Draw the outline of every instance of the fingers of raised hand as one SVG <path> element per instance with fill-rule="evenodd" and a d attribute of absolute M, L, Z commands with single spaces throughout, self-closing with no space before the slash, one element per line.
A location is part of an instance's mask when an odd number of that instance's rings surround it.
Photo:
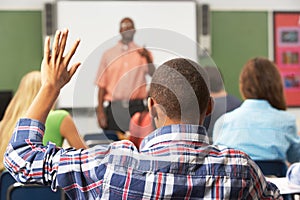
<path fill-rule="evenodd" d="M 55 66 L 57 58 L 57 57 L 60 47 L 59 48 L 60 43 L 61 31 L 57 30 L 56 32 L 52 46 L 52 51 L 51 60 L 54 66 Z"/>
<path fill-rule="evenodd" d="M 44 60 L 47 64 L 49 62 L 50 54 L 50 38 L 48 35 L 45 40 L 44 47 Z"/>
<path fill-rule="evenodd" d="M 54 37 L 53 43 L 52 46 L 52 51 L 51 53 L 50 46 L 50 39 L 48 36 L 45 41 L 44 52 L 44 57 L 41 70 L 47 75 L 44 77 L 48 77 L 48 81 L 49 80 L 54 83 L 57 82 L 61 82 L 62 86 L 69 81 L 79 67 L 80 63 L 73 64 L 73 65 L 68 71 L 68 66 L 70 61 L 74 54 L 80 42 L 80 40 L 76 40 L 73 46 L 65 56 L 64 55 L 66 45 L 68 36 L 68 30 L 66 29 L 65 31 L 61 32 L 62 31 L 57 31 Z"/>
<path fill-rule="evenodd" d="M 81 64 L 82 63 L 75 63 L 77 64 L 73 64 L 69 71 L 69 76 L 70 78 L 74 75 L 78 68 Z"/>
<path fill-rule="evenodd" d="M 71 59 L 76 51 L 80 41 L 81 40 L 77 39 L 72 47 L 66 55 L 64 58 L 64 53 L 68 36 L 68 31 L 67 29 L 61 33 L 61 31 L 57 31 L 55 35 L 52 49 L 52 53 L 51 58 L 53 66 L 60 68 L 62 70 L 66 70 L 67 72 L 67 67 Z M 76 70 L 80 64 L 78 63 L 73 66 L 76 69 L 74 70 L 70 70 L 70 75 L 73 75 Z"/>
<path fill-rule="evenodd" d="M 58 60 L 57 58 L 57 64 L 59 64 L 61 60 L 63 57 L 63 56 L 65 49 L 67 39 L 68 35 L 68 30 L 66 29 L 67 30 L 63 31 L 59 46 L 58 57 L 57 56 Z"/>
<path fill-rule="evenodd" d="M 77 39 L 68 53 L 65 57 L 64 60 L 64 64 L 67 65 L 68 65 L 71 59 L 76 51 L 77 48 L 80 42 L 80 41 L 81 40 Z"/>

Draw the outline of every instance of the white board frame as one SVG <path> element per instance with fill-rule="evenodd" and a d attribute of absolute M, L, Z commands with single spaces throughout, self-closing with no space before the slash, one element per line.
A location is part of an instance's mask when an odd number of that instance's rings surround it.
<path fill-rule="evenodd" d="M 135 42 L 142 46 L 146 46 L 153 53 L 155 65 L 159 65 L 168 59 L 179 56 L 197 60 L 197 5 L 196 1 L 69 1 L 61 0 L 56 3 L 57 28 L 61 30 L 69 28 L 69 40 L 67 44 L 67 49 L 78 37 L 82 41 L 72 61 L 82 61 L 82 68 L 76 73 L 76 77 L 71 80 L 62 90 L 58 99 L 57 107 L 62 108 L 92 108 L 97 106 L 97 89 L 95 82 L 96 75 L 101 56 L 105 49 L 112 47 L 120 39 L 119 32 L 119 22 L 124 17 L 131 17 L 135 23 L 136 30 Z"/>

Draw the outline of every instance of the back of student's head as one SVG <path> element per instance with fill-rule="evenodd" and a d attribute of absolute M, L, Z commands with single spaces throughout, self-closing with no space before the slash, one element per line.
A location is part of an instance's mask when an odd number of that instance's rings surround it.
<path fill-rule="evenodd" d="M 210 97 L 209 90 L 207 85 L 208 81 L 206 73 L 203 68 L 196 63 L 191 60 L 182 58 L 178 58 L 167 61 L 163 64 L 157 68 L 152 78 L 149 94 L 163 109 L 165 113 L 168 117 L 172 119 L 195 123 L 198 122 L 199 124 L 200 115 L 203 115 L 206 111 Z"/>
<path fill-rule="evenodd" d="M 209 79 L 210 89 L 211 92 L 216 93 L 220 92 L 224 90 L 224 86 L 222 74 L 221 73 L 217 67 L 209 66 L 204 67 L 204 68 L 206 71 Z"/>
<path fill-rule="evenodd" d="M 21 80 L 18 88 L 14 96 L 8 106 L 6 110 L 3 118 L 0 124 L 0 171 L 4 168 L 2 163 L 3 159 L 3 155 L 11 137 L 16 123 L 19 118 L 24 116 L 26 112 L 34 98 L 37 94 L 41 86 L 41 75 L 39 71 L 33 71 L 26 74 Z"/>
<path fill-rule="evenodd" d="M 241 72 L 240 77 L 240 89 L 242 96 L 246 99 L 261 99 L 266 100 L 275 108 L 282 110 L 286 110 L 286 104 L 284 96 L 282 79 L 278 70 L 275 64 L 266 58 L 256 57 L 257 58 L 250 59 L 244 66 Z"/>

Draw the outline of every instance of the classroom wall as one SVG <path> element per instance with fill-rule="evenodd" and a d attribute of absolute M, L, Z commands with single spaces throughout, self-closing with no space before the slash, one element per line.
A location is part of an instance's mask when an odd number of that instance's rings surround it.
<path fill-rule="evenodd" d="M 235 95 L 239 96 L 237 80 L 239 72 L 243 64 L 251 57 L 259 55 L 271 58 L 273 57 L 272 39 L 270 13 L 275 10 L 280 11 L 291 11 L 300 10 L 300 4 L 298 0 L 264 0 L 198 0 L 199 3 L 208 3 L 211 9 L 212 49 L 212 57 L 217 66 L 224 72 L 226 90 Z M 43 18 L 42 11 L 45 2 L 55 2 L 47 0 L 1 0 L 0 5 L 0 34 L 1 38 L 0 53 L 1 59 L 0 90 L 10 89 L 15 91 L 21 77 L 27 72 L 39 68 L 42 57 L 42 28 Z M 96 123 L 94 109 L 83 110 L 78 111 L 75 121 L 80 131 L 84 133 L 100 131 Z M 289 111 L 294 114 L 300 119 L 300 110 L 297 108 L 289 108 Z"/>
<path fill-rule="evenodd" d="M 238 81 L 241 68 L 248 59 L 252 57 L 261 56 L 268 57 L 268 13 L 264 11 L 212 11 L 211 16 L 212 46 L 211 44 L 212 51 L 211 56 L 215 63 L 222 73 L 224 78 L 225 88 L 227 92 L 236 96 L 240 97 Z"/>
<path fill-rule="evenodd" d="M 41 29 L 42 25 L 41 18 L 41 11 L 24 11 L 20 10 L 16 11 L 8 10 L 9 11 L 0 10 L 0 53 L 0 58 L 1 62 L 0 65 L 1 69 L 0 78 L 0 90 L 10 90 L 15 91 L 23 75 L 28 72 L 34 70 L 39 70 L 42 56 L 42 36 Z"/>

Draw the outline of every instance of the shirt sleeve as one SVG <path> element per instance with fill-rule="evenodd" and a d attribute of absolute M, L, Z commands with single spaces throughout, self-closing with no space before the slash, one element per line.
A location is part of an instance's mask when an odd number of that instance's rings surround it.
<path fill-rule="evenodd" d="M 105 87 L 106 83 L 106 76 L 103 74 L 105 74 L 105 70 L 107 65 L 107 58 L 106 53 L 104 53 L 101 59 L 98 70 L 96 80 L 96 85 L 98 85 L 100 87 Z"/>
<path fill-rule="evenodd" d="M 48 115 L 45 123 L 45 127 L 46 127 L 43 139 L 43 145 L 48 145 L 46 144 L 50 141 L 56 144 L 57 146 L 62 147 L 63 141 L 64 139 L 62 135 L 61 134 L 60 128 L 63 121 L 69 114 L 70 113 L 65 110 L 51 110 Z"/>
<path fill-rule="evenodd" d="M 45 128 L 43 124 L 36 120 L 28 119 L 21 119 L 17 122 L 16 127 L 10 142 L 5 153 L 4 158 L 4 164 L 8 171 L 14 176 L 17 181 L 24 183 L 39 183 L 47 185 L 51 183 L 53 188 L 56 188 L 56 174 L 57 172 L 60 154 L 60 150 L 53 143 L 49 143 L 48 146 L 42 146 L 42 141 Z"/>
<path fill-rule="evenodd" d="M 66 190 L 74 189 L 70 192 L 73 192 L 72 196 L 81 195 L 85 195 L 89 190 L 85 188 L 93 189 L 95 185 L 102 183 L 103 178 L 102 176 L 105 171 L 105 166 L 101 164 L 101 163 L 110 150 L 110 146 L 100 146 L 86 150 L 82 149 L 77 150 L 73 148 L 64 149 L 56 147 L 54 143 L 49 142 L 47 146 L 42 146 L 42 141 L 45 128 L 43 124 L 36 120 L 28 119 L 20 119 L 17 124 L 14 133 L 5 153 L 4 164 L 7 169 L 19 182 L 26 183 L 40 183 L 46 185 L 51 185 L 51 187 L 54 191 L 58 186 Z"/>
<path fill-rule="evenodd" d="M 218 139 L 221 135 L 220 133 L 222 130 L 223 122 L 224 124 L 225 115 L 223 115 L 218 119 L 217 119 L 214 125 L 213 130 L 212 136 L 213 138 L 213 143 L 216 144 L 220 144 L 218 140 Z"/>
<path fill-rule="evenodd" d="M 292 120 L 292 121 L 288 127 L 287 132 L 287 134 L 286 132 L 288 138 L 287 139 L 290 145 L 287 151 L 287 159 L 290 163 L 299 162 L 300 160 L 300 138 L 297 133 L 297 129 L 295 120 Z"/>
<path fill-rule="evenodd" d="M 250 182 L 249 190 L 248 195 L 250 195 L 244 199 L 283 199 L 282 195 L 281 195 L 279 190 L 276 185 L 266 180 L 262 172 L 258 166 L 257 166 L 253 160 L 249 159 L 249 164 Z"/>
<path fill-rule="evenodd" d="M 287 173 L 287 177 L 290 182 L 295 184 L 300 185 L 300 162 L 296 163 L 295 163 L 291 165 L 288 169 Z"/>

